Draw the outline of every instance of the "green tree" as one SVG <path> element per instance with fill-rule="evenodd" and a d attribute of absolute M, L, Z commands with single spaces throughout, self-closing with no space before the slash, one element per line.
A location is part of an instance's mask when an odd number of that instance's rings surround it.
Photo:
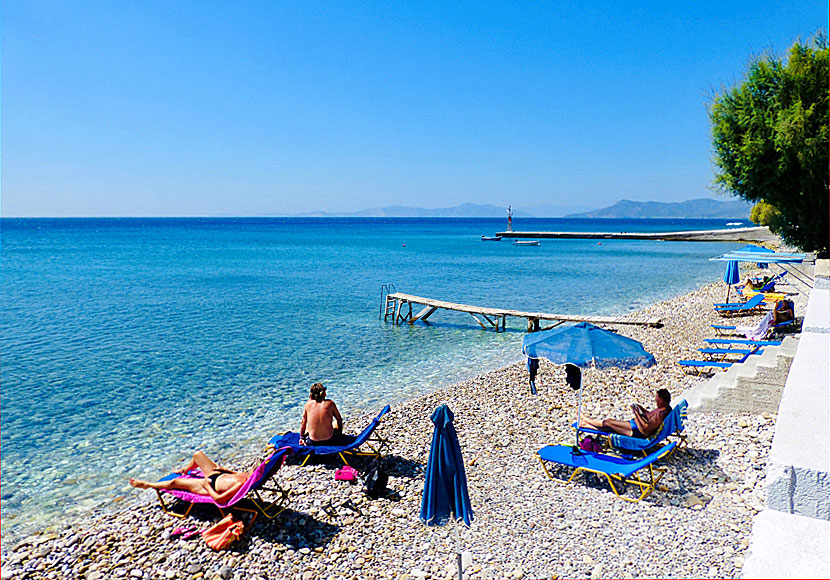
<path fill-rule="evenodd" d="M 764 201 L 760 201 L 753 206 L 750 215 L 750 220 L 758 225 L 769 226 L 771 230 L 776 231 L 780 229 L 782 224 L 782 217 L 779 211 L 773 206 Z"/>
<path fill-rule="evenodd" d="M 789 50 L 786 60 L 770 55 L 753 60 L 750 64 L 744 80 L 737 86 L 725 89 L 714 99 L 709 111 L 716 169 L 715 184 L 724 191 L 749 201 L 770 204 L 778 213 L 767 211 L 771 229 L 782 236 L 785 241 L 807 251 L 827 252 L 830 235 L 830 209 L 829 205 L 830 159 L 828 140 L 828 45 L 826 37 L 818 35 L 809 43 L 796 42 Z"/>

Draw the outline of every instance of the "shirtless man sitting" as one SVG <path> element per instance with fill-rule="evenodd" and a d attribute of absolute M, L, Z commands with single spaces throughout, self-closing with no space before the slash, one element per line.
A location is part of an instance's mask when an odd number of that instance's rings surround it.
<path fill-rule="evenodd" d="M 597 420 L 584 417 L 580 426 L 611 431 L 628 436 L 647 438 L 654 434 L 659 428 L 665 418 L 671 410 L 670 401 L 671 397 L 669 392 L 665 389 L 659 389 L 656 393 L 655 398 L 656 408 L 650 411 L 636 403 L 631 405 L 634 419 L 629 421 L 614 419 Z"/>
<path fill-rule="evenodd" d="M 343 428 L 343 421 L 335 403 L 326 399 L 326 388 L 319 382 L 312 385 L 309 399 L 304 408 L 300 431 L 300 445 L 325 446 L 336 446 Z"/>

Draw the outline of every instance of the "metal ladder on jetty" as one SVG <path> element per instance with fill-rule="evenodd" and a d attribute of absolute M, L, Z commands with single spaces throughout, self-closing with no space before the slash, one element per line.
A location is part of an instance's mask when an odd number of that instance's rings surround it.
<path fill-rule="evenodd" d="M 389 298 L 389 294 L 396 294 L 396 289 L 393 283 L 382 284 L 381 289 L 380 311 L 379 316 L 385 322 L 387 321 L 390 315 L 394 317 L 397 300 Z"/>

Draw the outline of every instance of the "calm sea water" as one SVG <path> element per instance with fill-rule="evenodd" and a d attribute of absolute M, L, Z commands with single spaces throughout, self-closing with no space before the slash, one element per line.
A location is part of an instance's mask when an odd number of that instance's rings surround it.
<path fill-rule="evenodd" d="M 159 477 L 198 447 L 225 460 L 242 450 L 258 449 L 274 432 L 297 428 L 310 383 L 321 380 L 347 416 L 371 410 L 520 359 L 523 321 L 515 320 L 504 334 L 482 331 L 469 315 L 438 312 L 425 324 L 399 327 L 379 321 L 381 284 L 393 282 L 399 291 L 470 304 L 563 313 L 612 315 L 632 310 L 721 278 L 723 266 L 707 259 L 737 246 L 729 244 L 569 240 L 546 240 L 538 247 L 515 246 L 509 241 L 481 242 L 478 237 L 505 229 L 502 219 L 2 219 L 2 236 L 2 398 L 2 532 L 4 548 L 21 535 L 114 501 L 128 493 L 128 476 Z M 515 219 L 514 229 L 574 231 L 661 231 L 722 228 L 727 220 L 613 220 Z"/>

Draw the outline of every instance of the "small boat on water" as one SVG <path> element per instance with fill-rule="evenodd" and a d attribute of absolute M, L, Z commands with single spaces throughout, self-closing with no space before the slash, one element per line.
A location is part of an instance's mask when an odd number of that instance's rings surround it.
<path fill-rule="evenodd" d="M 538 240 L 515 240 L 513 245 L 534 246 L 538 246 L 540 245 L 540 241 Z"/>
<path fill-rule="evenodd" d="M 738 226 L 742 225 L 742 222 L 730 222 L 725 224 L 728 226 Z"/>
<path fill-rule="evenodd" d="M 502 238 L 498 236 L 486 236 L 482 235 L 481 237 L 481 241 L 501 241 Z"/>

